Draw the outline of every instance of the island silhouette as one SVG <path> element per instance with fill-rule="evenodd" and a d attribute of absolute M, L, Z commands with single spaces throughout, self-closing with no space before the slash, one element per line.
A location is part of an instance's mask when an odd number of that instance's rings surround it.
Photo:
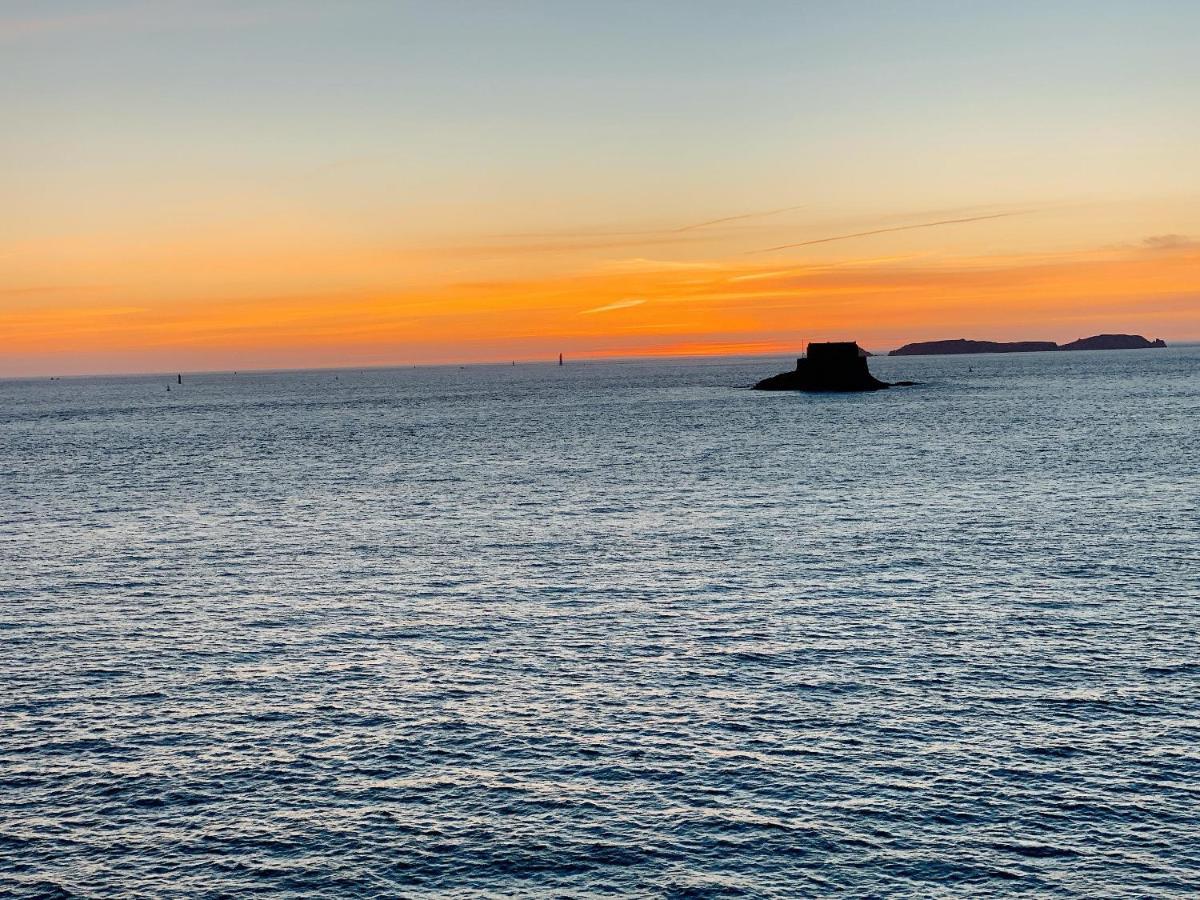
<path fill-rule="evenodd" d="M 1139 349 L 1166 347 L 1166 343 L 1161 339 L 1150 340 L 1140 335 L 1124 334 L 1102 334 L 1080 339 L 1062 345 L 1049 341 L 1033 341 L 999 342 L 962 339 L 929 341 L 910 343 L 890 352 L 888 356 L 921 355 L 943 355 L 989 353 L 1059 351 Z"/>

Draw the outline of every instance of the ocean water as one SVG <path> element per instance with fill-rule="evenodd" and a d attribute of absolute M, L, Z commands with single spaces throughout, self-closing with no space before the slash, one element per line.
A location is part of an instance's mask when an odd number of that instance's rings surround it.
<path fill-rule="evenodd" d="M 919 379 L 919 387 L 853 396 L 763 395 L 744 386 L 789 366 L 782 360 L 673 361 L 190 376 L 167 393 L 167 377 L 0 381 L 0 891 L 22 896 L 571 897 L 1022 896 L 1163 897 L 1200 891 L 1200 346 L 1145 351 L 873 359 L 880 377 Z"/>

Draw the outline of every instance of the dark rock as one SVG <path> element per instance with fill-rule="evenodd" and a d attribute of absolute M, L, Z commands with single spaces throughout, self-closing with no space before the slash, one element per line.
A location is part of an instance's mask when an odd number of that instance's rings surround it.
<path fill-rule="evenodd" d="M 1162 339 L 1149 340 L 1141 335 L 1121 334 L 1102 334 L 1084 338 L 1062 345 L 1059 349 L 1066 350 L 1106 350 L 1159 348 L 1167 346 Z"/>
<path fill-rule="evenodd" d="M 866 359 L 855 342 L 809 344 L 807 357 L 798 359 L 796 369 L 760 381 L 753 387 L 758 390 L 790 390 L 816 392 L 847 392 L 872 391 L 888 388 L 888 384 L 873 377 L 869 371 Z"/>
<path fill-rule="evenodd" d="M 999 342 L 956 339 L 911 343 L 890 352 L 888 356 L 919 355 L 943 355 L 989 353 L 1053 351 L 1059 349 L 1057 343 L 1045 341 Z"/>

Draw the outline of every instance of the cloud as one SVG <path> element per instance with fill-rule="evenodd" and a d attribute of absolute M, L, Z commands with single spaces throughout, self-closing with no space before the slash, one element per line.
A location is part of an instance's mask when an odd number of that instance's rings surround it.
<path fill-rule="evenodd" d="M 1183 235 L 1173 233 L 1146 237 L 1142 242 L 1143 246 L 1150 249 L 1163 250 L 1190 248 L 1198 246 L 1200 242 Z"/>
<path fill-rule="evenodd" d="M 720 263 L 713 261 L 695 262 L 634 257 L 630 258 L 610 260 L 602 263 L 601 269 L 624 272 L 647 272 L 676 271 L 680 272 L 714 270 L 718 270 L 723 267 Z"/>
<path fill-rule="evenodd" d="M 698 241 L 695 236 L 674 236 L 670 232 L 656 233 L 652 236 L 635 239 L 612 239 L 613 235 L 559 235 L 557 240 L 546 240 L 508 240 L 489 243 L 421 248 L 422 253 L 446 256 L 466 256 L 501 257 L 532 254 L 579 252 L 598 250 L 623 250 L 634 247 L 681 244 Z"/>
<path fill-rule="evenodd" d="M 875 235 L 896 232 L 958 224 L 962 224 L 1027 214 L 1032 211 L 1019 211 L 943 220 L 884 228 L 809 240 L 748 251 L 746 253 L 764 253 Z"/>
<path fill-rule="evenodd" d="M 635 298 L 628 298 L 602 306 L 586 310 L 581 311 L 580 315 L 585 315 L 601 313 L 634 307 L 647 303 L 645 299 Z"/>
<path fill-rule="evenodd" d="M 889 258 L 782 267 L 773 259 L 742 257 L 693 271 L 644 259 L 634 267 L 589 267 L 543 276 L 526 272 L 520 279 L 388 289 L 371 286 L 324 293 L 224 294 L 180 288 L 165 297 L 158 281 L 135 294 L 155 298 L 141 307 L 72 301 L 0 316 L 0 373 L 177 369 L 185 357 L 193 368 L 241 368 L 430 361 L 554 358 L 561 349 L 572 356 L 785 351 L 808 340 L 860 339 L 868 346 L 887 347 L 913 340 L 966 335 L 991 338 L 1041 337 L 1058 340 L 1107 331 L 1153 332 L 1169 340 L 1194 339 L 1200 332 L 1195 283 L 1200 247 L 1159 253 L 1128 245 L 1084 251 L 1009 256 Z M 204 271 L 205 259 L 183 272 L 172 254 L 172 285 Z M 637 308 L 628 315 L 603 314 Z"/>

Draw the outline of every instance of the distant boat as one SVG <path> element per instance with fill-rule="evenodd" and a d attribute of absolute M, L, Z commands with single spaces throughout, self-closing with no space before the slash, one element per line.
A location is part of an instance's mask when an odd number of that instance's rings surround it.
<path fill-rule="evenodd" d="M 560 352 L 558 359 L 558 365 L 563 367 L 564 363 L 563 358 L 563 354 L 561 353 Z"/>

